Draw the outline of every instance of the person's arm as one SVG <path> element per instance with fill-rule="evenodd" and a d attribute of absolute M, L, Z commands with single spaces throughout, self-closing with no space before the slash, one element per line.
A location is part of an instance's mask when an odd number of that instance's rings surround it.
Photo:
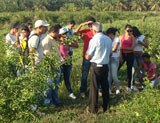
<path fill-rule="evenodd" d="M 76 48 L 80 47 L 79 46 L 77 42 L 75 41 L 74 41 L 70 44 L 72 45 L 68 45 L 75 48 Z"/>
<path fill-rule="evenodd" d="M 39 37 L 37 36 L 33 36 L 28 40 L 31 40 L 29 51 L 29 56 L 32 64 L 35 65 L 35 56 L 36 50 L 38 46 L 39 41 Z"/>
<path fill-rule="evenodd" d="M 89 21 L 82 23 L 75 29 L 73 33 L 76 34 L 80 31 L 81 27 L 88 24 L 93 23 L 92 21 Z"/>
<path fill-rule="evenodd" d="M 19 33 L 16 34 L 16 39 L 14 44 L 12 45 L 15 46 L 17 48 L 18 48 L 22 47 L 20 45 Z"/>
<path fill-rule="evenodd" d="M 138 40 L 138 44 L 139 44 L 145 47 L 146 48 L 148 48 L 148 43 L 145 39 L 143 42 L 139 41 Z"/>
<path fill-rule="evenodd" d="M 154 80 L 156 77 L 156 69 L 153 70 L 153 75 L 152 76 L 148 76 L 149 81 L 150 80 Z"/>
<path fill-rule="evenodd" d="M 119 45 L 119 42 L 116 42 L 113 47 L 112 50 L 112 52 L 116 52 Z"/>
<path fill-rule="evenodd" d="M 32 47 L 31 47 L 29 49 L 29 57 L 32 65 L 35 65 L 35 56 L 34 58 L 36 50 L 36 48 Z"/>
<path fill-rule="evenodd" d="M 42 42 L 42 46 L 44 51 L 44 55 L 48 56 L 50 54 L 51 50 L 51 48 L 50 48 L 52 45 L 52 43 L 49 43 L 47 39 L 45 37 Z"/>
<path fill-rule="evenodd" d="M 96 47 L 96 42 L 97 40 L 94 41 L 92 38 L 90 42 L 89 41 L 89 46 L 87 51 L 85 55 L 85 58 L 88 60 L 90 60 L 94 54 Z"/>
<path fill-rule="evenodd" d="M 122 52 L 122 36 L 120 36 L 120 49 L 119 62 L 122 63 L 123 63 Z"/>

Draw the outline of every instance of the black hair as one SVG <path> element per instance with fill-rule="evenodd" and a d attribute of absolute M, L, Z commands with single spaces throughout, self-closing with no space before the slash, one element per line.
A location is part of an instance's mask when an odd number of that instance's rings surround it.
<path fill-rule="evenodd" d="M 26 32 L 30 33 L 30 31 L 28 27 L 29 26 L 24 25 L 26 26 L 22 26 L 21 30 L 25 30 Z"/>
<path fill-rule="evenodd" d="M 55 24 L 57 25 L 51 26 L 51 27 L 48 32 L 50 33 L 53 32 L 58 32 L 60 28 L 59 29 L 59 25 Z"/>
<path fill-rule="evenodd" d="M 126 24 L 125 27 L 125 29 L 130 28 L 132 29 L 132 26 L 130 24 Z"/>
<path fill-rule="evenodd" d="M 136 26 L 134 26 L 132 27 L 133 33 L 133 34 L 135 37 L 139 37 L 141 34 L 142 36 L 142 34 Z"/>
<path fill-rule="evenodd" d="M 27 26 L 32 25 L 32 26 L 34 25 L 30 22 L 29 22 L 26 24 Z"/>
<path fill-rule="evenodd" d="M 61 28 L 63 27 L 59 24 L 58 24 L 53 25 L 60 29 Z"/>
<path fill-rule="evenodd" d="M 96 19 L 94 17 L 90 16 L 87 18 L 87 21 L 91 21 L 96 22 Z"/>
<path fill-rule="evenodd" d="M 150 55 L 147 53 L 143 53 L 142 56 L 142 58 L 150 58 Z"/>
<path fill-rule="evenodd" d="M 10 29 L 17 28 L 19 28 L 19 23 L 18 22 L 14 22 L 16 23 L 12 23 L 10 26 Z"/>
<path fill-rule="evenodd" d="M 116 33 L 117 31 L 118 33 L 118 29 L 113 27 L 109 28 L 108 28 L 105 33 L 105 34 L 109 35 L 107 34 L 111 34 L 115 35 Z"/>
<path fill-rule="evenodd" d="M 73 20 L 71 20 L 70 19 L 69 24 L 75 25 L 77 23 Z"/>

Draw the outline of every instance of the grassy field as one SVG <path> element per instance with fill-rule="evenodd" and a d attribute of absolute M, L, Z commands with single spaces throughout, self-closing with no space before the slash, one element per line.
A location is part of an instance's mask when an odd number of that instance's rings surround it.
<path fill-rule="evenodd" d="M 48 123 L 151 123 L 160 123 L 160 88 L 154 89 L 149 89 L 149 88 L 144 91 L 137 92 L 127 93 L 125 87 L 127 85 L 126 78 L 126 69 L 125 65 L 119 72 L 119 76 L 121 88 L 121 94 L 117 95 L 113 94 L 111 95 L 110 106 L 109 110 L 105 113 L 102 112 L 102 97 L 99 98 L 99 111 L 97 115 L 91 114 L 86 113 L 86 108 L 88 105 L 88 94 L 86 99 L 81 99 L 79 94 L 80 80 L 81 74 L 82 52 L 83 43 L 79 43 L 80 47 L 78 49 L 74 49 L 73 61 L 73 65 L 71 77 L 71 82 L 74 92 L 78 99 L 73 100 L 68 97 L 68 93 L 65 87 L 64 82 L 61 83 L 59 87 L 59 95 L 64 105 L 60 107 L 51 106 L 47 107 L 42 106 L 38 108 L 39 117 L 38 117 L 27 110 L 27 105 L 31 102 L 24 102 L 23 101 L 24 105 L 18 102 L 21 101 L 21 98 L 17 97 L 15 90 L 9 90 L 11 85 L 8 84 L 14 82 L 14 79 L 16 80 L 16 78 L 9 78 L 5 67 L 5 61 L 7 61 L 4 54 L 5 47 L 4 38 L 4 34 L 8 31 L 5 27 L 9 26 L 6 23 L 2 29 L 1 27 L 1 42 L 0 46 L 1 48 L 0 57 L 1 55 L 0 64 L 0 69 L 1 67 L 0 74 L 1 74 L 0 79 L 1 83 L 0 90 L 0 120 L 4 121 L 3 118 L 9 119 L 5 122 L 11 122 L 8 116 L 13 117 L 15 123 L 27 122 Z M 160 67 L 160 44 L 159 46 L 160 38 L 160 31 L 159 29 L 160 25 L 159 21 L 160 17 L 156 16 L 150 16 L 146 18 L 145 22 L 142 22 L 141 19 L 134 19 L 126 20 L 116 20 L 111 23 L 106 22 L 103 26 L 105 31 L 109 27 L 115 27 L 120 28 L 120 34 L 124 33 L 123 32 L 124 26 L 128 23 L 139 27 L 143 34 L 145 34 L 149 43 L 150 47 L 146 51 L 150 53 L 154 62 Z M 17 110 L 18 111 L 4 107 L 11 102 L 17 99 Z M 2 87 L 7 87 L 8 89 L 7 91 L 12 93 L 6 93 Z M 29 79 L 25 81 L 29 81 L 34 82 L 34 80 L 28 78 Z M 27 120 L 22 116 L 28 115 Z M 88 79 L 88 86 L 90 81 L 90 76 Z M 18 78 L 22 80 L 24 78 Z M 25 108 L 27 111 L 29 112 L 25 112 Z M 89 92 L 89 87 L 87 92 Z M 7 95 L 2 95 L 5 93 Z M 3 86 L 7 84 L 7 86 Z M 31 87 L 33 87 L 34 83 Z M 17 119 L 14 117 L 18 117 Z M 12 114 L 14 115 L 7 115 Z"/>

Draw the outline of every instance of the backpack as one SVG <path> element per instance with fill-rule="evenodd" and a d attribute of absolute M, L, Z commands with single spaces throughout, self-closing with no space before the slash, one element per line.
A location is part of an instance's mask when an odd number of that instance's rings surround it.
<path fill-rule="evenodd" d="M 39 42 L 38 40 L 37 50 L 40 44 L 40 39 L 39 35 L 35 34 L 32 34 L 31 37 L 30 35 L 28 40 L 33 36 L 38 36 Z"/>

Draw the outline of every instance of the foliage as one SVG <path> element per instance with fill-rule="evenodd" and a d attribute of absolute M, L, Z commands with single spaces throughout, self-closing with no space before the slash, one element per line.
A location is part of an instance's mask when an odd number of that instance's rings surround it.
<path fill-rule="evenodd" d="M 40 11 L 38 10 L 47 11 L 56 11 L 58 10 L 68 11 L 90 10 L 88 9 L 99 11 L 159 11 L 160 9 L 160 4 L 159 0 L 136 0 L 81 0 L 81 2 L 78 1 L 80 0 L 4 0 L 0 0 L 0 11 L 3 12 L 8 12 L 27 11 Z"/>
<path fill-rule="evenodd" d="M 0 84 L 0 122 L 11 122 L 16 120 L 22 119 L 28 122 L 38 120 L 39 117 L 38 112 L 44 107 L 43 104 L 44 90 L 48 89 L 47 83 L 47 79 L 48 77 L 52 77 L 54 78 L 56 76 L 57 62 L 55 58 L 53 55 L 44 58 L 39 66 L 33 68 L 33 66 L 27 66 L 27 68 L 25 64 L 25 67 L 20 64 L 19 55 L 19 54 L 15 49 L 10 46 L 12 48 L 2 48 L 6 45 L 1 41 L 2 42 L 0 46 L 2 50 L 6 51 L 5 50 L 7 49 L 7 55 L 6 53 L 2 51 L 0 52 L 0 56 L 2 56 L 2 59 L 0 59 L 0 69 L 1 67 L 0 74 L 1 74 L 0 79 L 1 83 Z M 20 75 L 17 74 L 17 71 L 19 71 Z"/>
<path fill-rule="evenodd" d="M 60 65 L 52 55 L 44 58 L 38 68 L 33 70 L 29 66 L 26 73 L 18 77 L 13 76 L 8 70 L 8 62 L 11 61 L 17 70 L 19 67 L 19 57 L 17 52 L 13 52 L 14 57 L 7 57 L 6 52 L 6 46 L 4 40 L 2 40 L 4 35 L 7 31 L 8 24 L 14 21 L 18 21 L 24 23 L 28 21 L 27 18 L 34 22 L 34 20 L 39 18 L 48 20 L 51 24 L 55 23 L 59 23 L 66 22 L 66 18 L 74 19 L 79 23 L 85 21 L 88 15 L 93 15 L 99 22 L 105 23 L 103 26 L 105 31 L 109 27 L 115 27 L 120 28 L 120 35 L 124 33 L 124 26 L 128 23 L 137 26 L 146 37 L 146 39 L 149 44 L 149 49 L 145 49 L 145 51 L 152 55 L 152 60 L 157 63 L 158 66 L 160 66 L 159 57 L 160 59 L 159 48 L 160 32 L 158 27 L 160 26 L 159 21 L 159 13 L 147 12 L 148 13 L 126 12 L 104 12 L 88 11 L 88 14 L 83 11 L 79 12 L 36 12 L 32 13 L 28 12 L 6 13 L 0 13 L 0 19 L 3 25 L 1 26 L 0 55 L 0 82 L 0 122 L 13 122 L 11 121 L 19 122 L 72 122 L 97 122 L 104 123 L 102 122 L 115 123 L 135 123 L 147 122 L 150 120 L 154 122 L 159 122 L 160 100 L 159 99 L 160 94 L 159 90 L 153 89 L 154 90 L 148 89 L 145 91 L 134 93 L 129 94 L 125 92 L 124 84 L 126 84 L 125 77 L 125 68 L 121 71 L 119 76 L 120 78 L 122 87 L 120 95 L 111 95 L 111 106 L 109 111 L 103 114 L 101 106 L 99 112 L 97 115 L 86 114 L 85 109 L 86 105 L 87 107 L 88 99 L 83 100 L 79 98 L 75 100 L 68 99 L 68 94 L 63 83 L 59 86 L 59 94 L 65 106 L 61 107 L 53 107 L 51 106 L 45 109 L 42 103 L 43 97 L 43 91 L 47 88 L 46 80 L 48 76 L 54 77 L 56 68 Z M 76 95 L 79 95 L 80 77 L 81 77 L 82 47 L 83 44 L 78 41 L 80 48 L 74 49 L 73 60 L 73 67 L 71 77 L 71 83 Z M 141 17 L 145 15 L 147 16 L 146 21 L 142 21 Z M 43 116 L 39 116 L 39 112 L 43 112 L 47 114 Z M 37 104 L 38 107 L 37 110 L 33 111 Z M 100 105 L 102 104 L 102 100 L 100 97 Z M 47 71 L 49 67 L 52 71 Z M 14 66 L 11 70 L 14 70 Z M 56 52 L 54 50 L 53 54 Z"/>

